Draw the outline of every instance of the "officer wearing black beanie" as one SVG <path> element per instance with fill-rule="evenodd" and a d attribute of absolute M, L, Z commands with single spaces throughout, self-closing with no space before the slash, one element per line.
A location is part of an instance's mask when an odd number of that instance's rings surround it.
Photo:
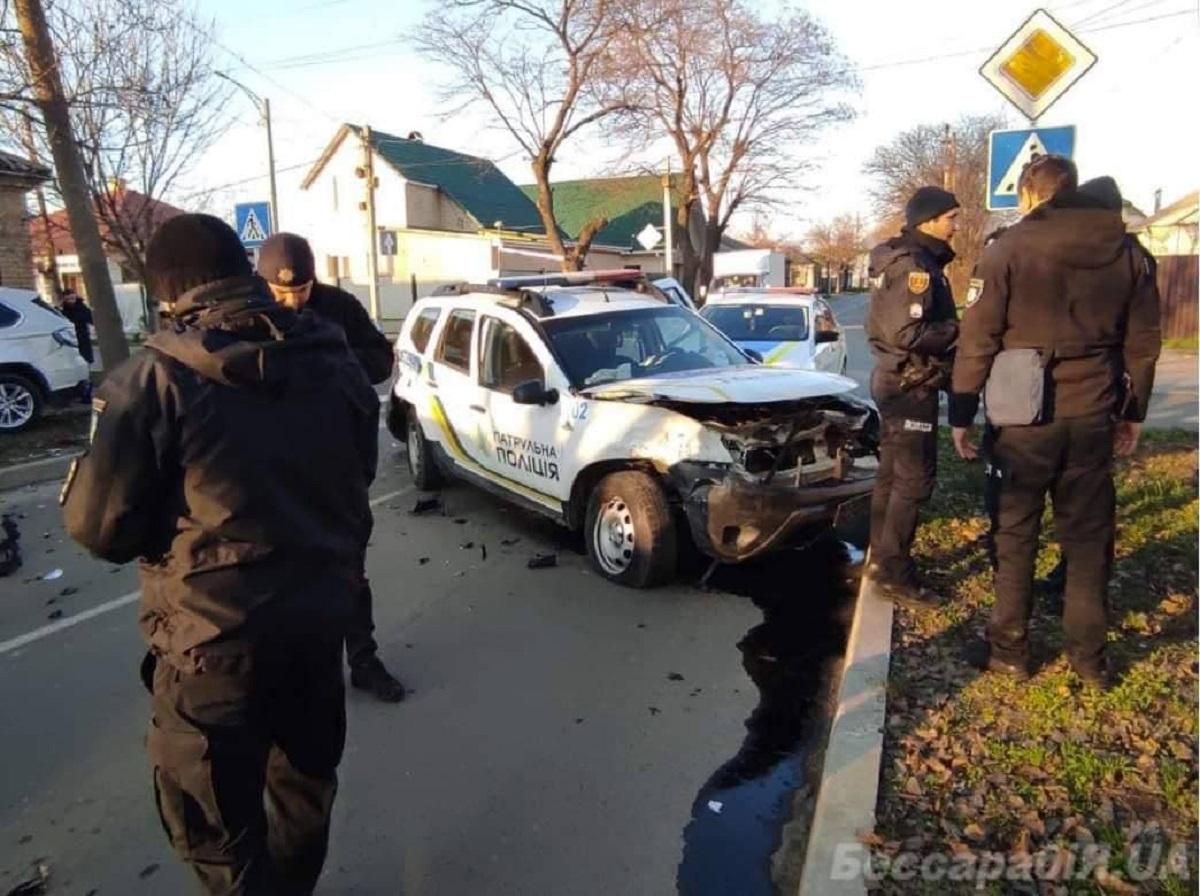
<path fill-rule="evenodd" d="M 376 465 L 379 402 L 337 327 L 276 304 L 231 228 L 215 217 L 186 214 L 162 224 L 147 249 L 147 282 L 165 314 L 164 325 L 140 352 L 110 373 L 95 394 L 92 446 L 71 468 L 61 495 L 66 530 L 94 555 L 115 563 L 140 562 L 140 628 L 149 650 L 142 665 L 143 682 L 151 693 L 152 720 L 146 740 L 159 815 L 171 842 L 207 893 L 312 893 L 324 860 L 346 725 L 340 651 L 373 522 L 367 493 Z"/>
<path fill-rule="evenodd" d="M 920 508 L 932 494 L 936 473 L 938 413 L 938 391 L 946 386 L 957 332 L 957 313 L 944 269 L 955 256 L 949 242 L 956 231 L 959 204 L 954 194 L 935 186 L 923 186 L 915 192 L 905 206 L 905 226 L 900 235 L 873 248 L 870 258 L 871 298 L 865 327 L 875 361 L 870 390 L 879 408 L 882 424 L 879 467 L 871 507 L 871 549 L 867 574 L 880 597 L 908 604 L 929 604 L 936 597 L 919 582 L 911 556 Z"/>

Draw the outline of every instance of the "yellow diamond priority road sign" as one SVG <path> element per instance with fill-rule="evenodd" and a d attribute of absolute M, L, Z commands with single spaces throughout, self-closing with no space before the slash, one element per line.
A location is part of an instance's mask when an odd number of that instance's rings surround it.
<path fill-rule="evenodd" d="M 1097 62 L 1097 57 L 1046 11 L 1038 9 L 980 69 L 980 73 L 1027 117 L 1034 122 Z"/>

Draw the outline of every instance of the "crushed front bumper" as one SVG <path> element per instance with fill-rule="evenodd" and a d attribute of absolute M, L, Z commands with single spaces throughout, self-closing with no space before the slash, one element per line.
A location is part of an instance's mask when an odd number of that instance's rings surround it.
<path fill-rule="evenodd" d="M 873 467 L 852 465 L 839 476 L 805 484 L 755 482 L 741 475 L 728 466 L 685 462 L 674 466 L 669 471 L 695 541 L 700 549 L 712 558 L 729 563 L 742 562 L 786 544 L 789 537 L 803 526 L 832 522 L 843 505 L 871 494 L 875 477 Z"/>

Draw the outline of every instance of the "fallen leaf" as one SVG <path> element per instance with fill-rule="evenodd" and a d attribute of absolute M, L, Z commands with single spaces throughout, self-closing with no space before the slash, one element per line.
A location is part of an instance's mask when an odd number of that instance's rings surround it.
<path fill-rule="evenodd" d="M 972 822 L 963 829 L 963 834 L 967 839 L 977 843 L 983 842 L 986 838 L 986 833 L 982 827 L 977 823 Z"/>

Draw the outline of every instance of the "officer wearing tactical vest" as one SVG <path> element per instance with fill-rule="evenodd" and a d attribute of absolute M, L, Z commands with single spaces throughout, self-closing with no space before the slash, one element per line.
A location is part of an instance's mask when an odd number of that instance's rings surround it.
<path fill-rule="evenodd" d="M 975 658 L 979 665 L 1023 679 L 1029 676 L 1028 626 L 1036 551 L 1045 495 L 1052 495 L 1056 530 L 1066 564 L 1063 625 L 1068 659 L 1077 675 L 1090 686 L 1105 687 L 1106 594 L 1113 554 L 1115 493 L 1111 474 L 1114 455 L 1129 455 L 1135 449 L 1153 385 L 1155 365 L 1160 349 L 1159 304 L 1153 259 L 1127 233 L 1118 207 L 1078 191 L 1075 165 L 1067 158 L 1043 155 L 1026 166 L 1017 185 L 1023 218 L 985 250 L 970 287 L 953 374 L 950 416 L 956 450 L 966 460 L 978 456 L 969 434 L 982 391 L 992 438 L 989 461 L 997 484 L 993 524 L 995 535 L 995 602 L 984 647 Z"/>
<path fill-rule="evenodd" d="M 920 509 L 932 493 L 936 473 L 938 390 L 946 386 L 958 328 L 956 310 L 944 269 L 955 256 L 949 242 L 956 232 L 959 203 L 953 194 L 932 185 L 917 189 L 905 208 L 906 225 L 900 235 L 873 248 L 870 259 L 871 299 L 865 328 L 875 361 L 870 390 L 882 417 L 880 460 L 871 508 L 871 563 L 867 573 L 880 597 L 909 604 L 929 604 L 935 596 L 919 582 L 910 554 Z"/>

